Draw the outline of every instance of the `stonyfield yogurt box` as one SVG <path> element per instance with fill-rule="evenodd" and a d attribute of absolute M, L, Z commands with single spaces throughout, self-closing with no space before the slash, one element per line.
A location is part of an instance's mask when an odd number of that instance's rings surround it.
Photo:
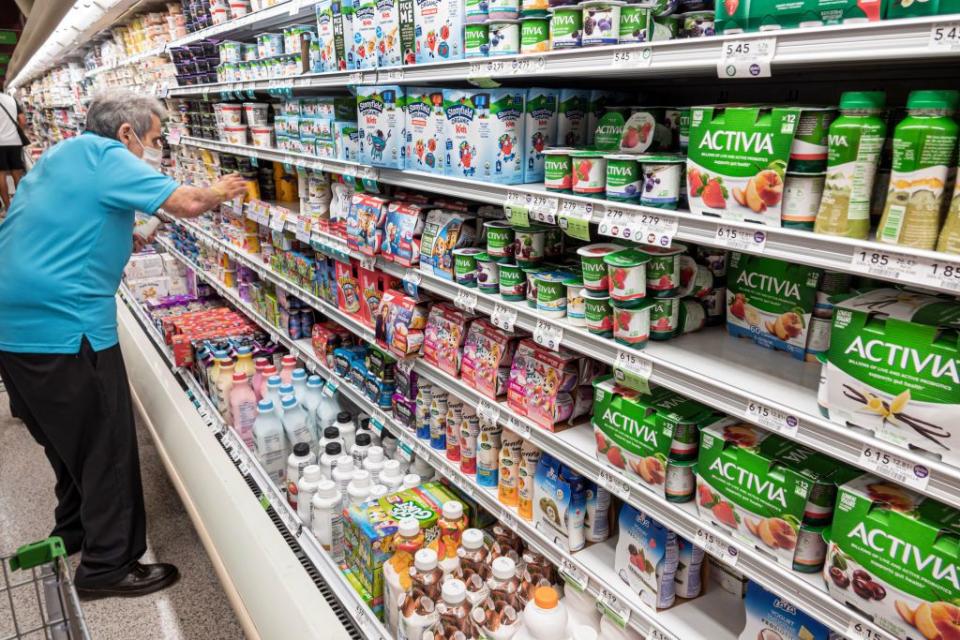
<path fill-rule="evenodd" d="M 678 547 L 676 534 L 652 518 L 628 504 L 624 504 L 619 513 L 619 532 L 614 562 L 614 567 L 619 577 L 648 608 L 663 609 L 672 606 L 676 598 L 675 577 L 678 565 Z"/>
<path fill-rule="evenodd" d="M 360 151 L 360 132 L 357 122 L 349 121 L 334 121 L 334 128 L 336 157 L 341 160 L 352 162 L 358 162 Z"/>
<path fill-rule="evenodd" d="M 414 0 L 414 12 L 416 63 L 418 64 L 460 59 L 463 57 L 464 9 L 463 1 L 455 0 Z"/>
<path fill-rule="evenodd" d="M 404 165 L 405 120 L 403 107 L 404 89 L 399 86 L 357 86 L 357 106 L 358 124 L 361 134 L 360 163 L 402 169 Z"/>
<path fill-rule="evenodd" d="M 443 89 L 434 88 L 408 87 L 405 100 L 406 122 L 406 169 L 423 171 L 440 175 L 445 174 L 446 144 L 446 122 L 443 106 Z"/>
<path fill-rule="evenodd" d="M 687 163 L 687 192 L 691 213 L 712 215 L 728 219 L 754 222 L 780 227 L 784 177 L 792 143 L 801 112 L 800 108 L 774 107 L 741 107 L 708 106 L 692 108 Z"/>
<path fill-rule="evenodd" d="M 727 278 L 727 328 L 730 335 L 752 339 L 757 344 L 767 348 L 786 351 L 798 359 L 804 360 L 811 319 L 816 300 L 816 292 L 821 274 L 820 270 L 812 267 L 758 256 L 734 252 L 730 254 Z"/>
<path fill-rule="evenodd" d="M 525 138 L 524 183 L 539 183 L 544 181 L 544 168 L 545 156 L 543 152 L 546 147 L 554 146 L 556 138 L 557 120 L 557 108 L 559 93 L 558 89 L 530 88 L 527 92 L 524 108 L 524 130 Z"/>
<path fill-rule="evenodd" d="M 939 454 L 948 464 L 960 465 L 960 433 L 956 433 L 960 414 L 960 340 L 960 305 L 953 299 L 883 287 L 851 297 L 835 297 L 830 300 L 835 304 L 829 346 L 823 369 L 818 397 L 821 409 L 831 420 L 871 430 L 885 440 Z"/>
<path fill-rule="evenodd" d="M 378 36 L 379 30 L 377 6 L 372 2 L 364 2 L 356 5 L 353 17 L 353 26 L 354 36 L 353 49 L 358 69 L 376 68 L 378 64 L 377 43 L 382 39 Z"/>
<path fill-rule="evenodd" d="M 319 72 L 329 72 L 338 70 L 338 64 L 335 45 L 334 30 L 334 14 L 331 0 L 321 0 L 316 6 L 317 32 L 317 41 L 319 48 Z"/>
<path fill-rule="evenodd" d="M 456 90 L 444 90 L 444 110 L 446 121 L 447 175 L 503 184 L 518 184 L 523 182 L 523 162 L 524 126 L 523 109 L 525 93 L 523 89 Z"/>
<path fill-rule="evenodd" d="M 400 8 L 398 0 L 375 0 L 377 20 L 377 29 L 376 50 L 378 65 L 382 67 L 400 66 L 402 62 L 402 50 Z"/>
<path fill-rule="evenodd" d="M 960 542 L 957 531 L 960 524 L 960 512 L 895 484 L 867 475 L 840 487 L 834 521 L 829 531 L 828 555 L 823 572 L 829 593 L 837 600 L 863 613 L 879 626 L 901 640 L 944 640 L 957 638 L 960 615 L 960 583 L 957 565 L 960 560 Z"/>
<path fill-rule="evenodd" d="M 588 138 L 587 131 L 588 119 L 587 115 L 591 94 L 590 90 L 560 89 L 558 101 L 558 114 L 556 144 L 560 146 L 577 148 L 585 145 Z"/>

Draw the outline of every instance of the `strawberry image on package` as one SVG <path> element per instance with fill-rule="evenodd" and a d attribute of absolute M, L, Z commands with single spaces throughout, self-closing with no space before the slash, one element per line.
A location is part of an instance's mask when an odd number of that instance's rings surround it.
<path fill-rule="evenodd" d="M 362 133 L 361 140 L 360 163 L 402 169 L 404 163 L 405 119 L 403 107 L 404 89 L 398 86 L 358 86 L 357 91 L 357 109 L 358 125 Z"/>
<path fill-rule="evenodd" d="M 524 134 L 524 89 L 493 89 L 484 91 L 462 90 L 444 90 L 444 110 L 446 118 L 447 175 L 463 178 L 476 178 L 484 181 L 505 184 L 518 184 L 523 182 Z"/>
<path fill-rule="evenodd" d="M 416 64 L 462 59 L 463 55 L 464 11 L 462 2 L 451 0 L 414 0 L 414 12 Z"/>

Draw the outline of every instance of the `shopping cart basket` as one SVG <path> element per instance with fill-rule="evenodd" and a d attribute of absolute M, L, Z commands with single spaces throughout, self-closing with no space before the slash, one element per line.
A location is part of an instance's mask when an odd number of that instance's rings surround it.
<path fill-rule="evenodd" d="M 0 585 L 0 640 L 90 640 L 66 561 L 67 555 L 62 538 L 52 537 L 46 540 L 22 546 L 14 555 L 0 558 L 3 581 Z"/>

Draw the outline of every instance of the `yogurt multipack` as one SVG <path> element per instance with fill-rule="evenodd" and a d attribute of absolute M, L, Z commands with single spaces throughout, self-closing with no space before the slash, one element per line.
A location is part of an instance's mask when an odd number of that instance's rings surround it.
<path fill-rule="evenodd" d="M 446 123 L 443 105 L 444 93 L 442 89 L 434 88 L 408 87 L 405 101 L 406 123 L 406 169 L 421 171 L 443 175 L 446 169 Z"/>
<path fill-rule="evenodd" d="M 358 125 L 361 132 L 360 163 L 400 169 L 404 167 L 405 118 L 403 104 L 405 94 L 402 86 L 357 86 L 357 109 Z"/>
<path fill-rule="evenodd" d="M 753 581 L 748 581 L 745 602 L 746 620 L 744 628 L 739 636 L 739 640 L 832 640 L 841 637 L 831 632 L 826 626 L 795 606 L 790 600 L 767 591 Z"/>
<path fill-rule="evenodd" d="M 545 148 L 555 146 L 557 125 L 559 89 L 529 88 L 527 92 L 524 107 L 524 122 L 523 126 L 525 138 L 524 149 L 524 183 L 541 183 L 544 179 Z"/>
<path fill-rule="evenodd" d="M 447 175 L 460 178 L 473 179 L 502 184 L 518 184 L 523 182 L 524 134 L 524 89 L 491 89 L 487 90 L 444 90 L 444 111 L 446 118 Z"/>
<path fill-rule="evenodd" d="M 457 60 L 463 58 L 464 10 L 464 4 L 458 0 L 413 0 L 415 34 L 416 64 Z"/>
<path fill-rule="evenodd" d="M 658 609 L 668 608 L 674 604 L 676 593 L 675 577 L 678 565 L 678 546 L 676 534 L 663 525 L 631 505 L 624 504 L 619 513 L 619 533 L 614 562 L 614 567 L 619 577 L 647 607 Z"/>

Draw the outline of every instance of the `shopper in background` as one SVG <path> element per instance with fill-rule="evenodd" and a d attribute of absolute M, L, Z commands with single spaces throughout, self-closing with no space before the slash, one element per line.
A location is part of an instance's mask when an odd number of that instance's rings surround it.
<path fill-rule="evenodd" d="M 23 148 L 28 142 L 23 131 L 26 126 L 26 116 L 16 99 L 11 95 L 0 93 L 0 201 L 7 210 L 10 206 L 10 195 L 8 179 L 12 179 L 15 188 L 24 174 Z"/>
<path fill-rule="evenodd" d="M 124 91 L 95 98 L 88 108 L 85 133 L 49 148 L 21 182 L 0 235 L 0 371 L 14 411 L 44 450 L 55 472 L 57 504 L 53 534 L 62 537 L 69 552 L 83 551 L 74 581 L 82 597 L 133 596 L 153 592 L 175 582 L 179 573 L 174 565 L 138 563 L 146 549 L 145 518 L 135 426 L 128 381 L 118 343 L 115 295 L 132 248 L 135 209 L 151 215 L 160 208 L 177 217 L 194 217 L 246 191 L 240 175 L 225 176 L 208 189 L 182 185 L 159 172 L 162 107 L 158 100 Z"/>

